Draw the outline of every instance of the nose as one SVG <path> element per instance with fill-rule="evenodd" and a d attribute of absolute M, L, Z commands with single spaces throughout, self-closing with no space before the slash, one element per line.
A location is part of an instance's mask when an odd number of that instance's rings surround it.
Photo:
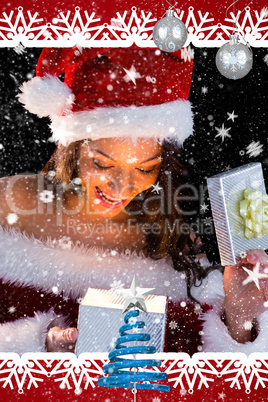
<path fill-rule="evenodd" d="M 112 179 L 110 179 L 108 183 L 108 187 L 112 190 L 114 194 L 118 195 L 122 198 L 126 198 L 132 194 L 134 188 L 134 184 L 132 180 L 131 175 L 127 174 L 123 175 L 118 175 Z"/>

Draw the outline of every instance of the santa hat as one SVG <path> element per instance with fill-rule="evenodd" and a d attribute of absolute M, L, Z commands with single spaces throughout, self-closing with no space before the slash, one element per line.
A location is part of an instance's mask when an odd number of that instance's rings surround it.
<path fill-rule="evenodd" d="M 190 102 L 186 100 L 190 90 L 193 62 L 186 49 L 180 50 L 174 53 L 166 53 L 156 49 L 110 48 L 47 48 L 43 49 L 37 64 L 36 77 L 25 83 L 20 88 L 21 92 L 18 97 L 28 111 L 36 114 L 40 117 L 49 116 L 51 122 L 50 126 L 53 133 L 49 140 L 66 146 L 71 142 L 88 138 L 93 140 L 110 137 L 131 137 L 133 142 L 139 137 L 150 138 L 157 138 L 161 144 L 164 139 L 173 140 L 176 145 L 180 146 L 187 137 L 192 134 L 193 120 Z M 58 78 L 63 72 L 64 82 Z"/>

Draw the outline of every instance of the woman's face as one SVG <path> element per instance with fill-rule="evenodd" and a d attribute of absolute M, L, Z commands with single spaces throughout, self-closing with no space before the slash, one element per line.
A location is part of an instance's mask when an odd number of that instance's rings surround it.
<path fill-rule="evenodd" d="M 96 214 L 109 218 L 116 216 L 140 193 L 149 188 L 156 182 L 162 161 L 162 146 L 154 139 L 150 139 L 138 138 L 136 145 L 129 140 L 123 142 L 116 139 L 118 138 L 103 138 L 93 141 L 84 141 L 81 146 L 79 163 L 80 177 L 83 183 L 86 187 L 87 194 L 90 204 L 90 211 Z"/>

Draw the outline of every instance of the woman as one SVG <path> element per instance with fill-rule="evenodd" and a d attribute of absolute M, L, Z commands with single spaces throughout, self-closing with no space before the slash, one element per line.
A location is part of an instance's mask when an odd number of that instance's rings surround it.
<path fill-rule="evenodd" d="M 59 146 L 40 175 L 1 179 L 1 269 L 3 306 L 0 350 L 21 353 L 32 351 L 72 351 L 78 334 L 75 328 L 80 300 L 89 286 L 107 289 L 119 285 L 128 285 L 136 272 L 142 286 L 155 287 L 154 293 L 169 295 L 166 351 L 185 351 L 192 354 L 197 351 L 263 351 L 262 334 L 266 332 L 264 298 L 266 293 L 264 283 L 260 292 L 252 282 L 243 288 L 241 284 L 246 271 L 232 267 L 226 269 L 224 277 L 225 301 L 222 286 L 221 271 L 209 268 L 199 240 L 191 230 L 192 207 L 185 195 L 187 180 L 179 160 L 179 152 L 183 142 L 192 133 L 192 117 L 190 105 L 186 100 L 190 89 L 192 61 L 180 59 L 180 52 L 170 55 L 159 51 L 135 49 L 44 49 L 37 64 L 37 77 L 23 86 L 20 99 L 30 111 L 42 117 L 50 115 L 53 139 Z M 240 264 L 252 267 L 258 259 L 265 268 L 267 261 L 265 253 L 259 250 L 251 253 Z M 258 316 L 261 327 L 258 337 L 251 343 L 253 319 Z M 224 301 L 226 326 L 221 319 Z M 56 77 L 65 72 L 64 84 Z M 201 333 L 201 318 L 205 321 Z M 203 316 L 199 305 L 196 300 L 202 304 Z M 169 71 L 174 72 L 170 80 Z"/>

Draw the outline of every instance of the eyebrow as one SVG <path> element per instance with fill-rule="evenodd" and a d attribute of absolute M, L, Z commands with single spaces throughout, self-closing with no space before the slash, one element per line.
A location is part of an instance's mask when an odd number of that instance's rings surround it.
<path fill-rule="evenodd" d="M 116 162 L 116 160 L 115 160 L 103 152 L 103 151 L 92 148 L 90 149 L 106 157 L 111 160 Z"/>
<path fill-rule="evenodd" d="M 92 148 L 90 149 L 96 152 L 101 154 L 102 155 L 115 162 L 118 162 L 112 158 L 108 155 L 103 152 L 103 151 Z M 140 162 L 140 164 L 145 163 L 158 158 L 162 155 L 161 154 L 157 154 L 159 155 L 156 155 L 142 162 Z"/>

